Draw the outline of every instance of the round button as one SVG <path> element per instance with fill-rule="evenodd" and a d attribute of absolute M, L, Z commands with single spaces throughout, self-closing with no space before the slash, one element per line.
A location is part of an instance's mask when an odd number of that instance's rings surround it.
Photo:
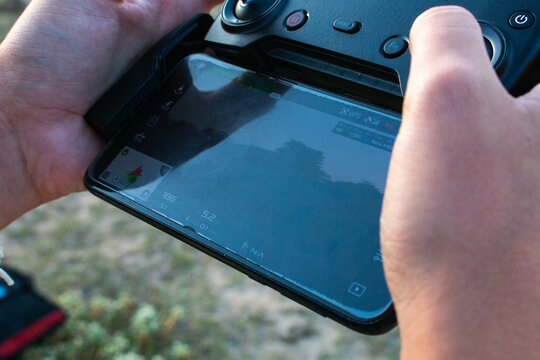
<path fill-rule="evenodd" d="M 387 40 L 383 46 L 383 52 L 385 57 L 390 58 L 394 58 L 398 57 L 402 55 L 407 51 L 408 47 L 408 41 L 401 37 L 394 37 Z"/>
<path fill-rule="evenodd" d="M 304 10 L 298 10 L 289 15 L 286 20 L 285 25 L 288 30 L 291 31 L 297 30 L 303 26 L 304 26 L 308 19 L 308 13 Z"/>
<path fill-rule="evenodd" d="M 509 22 L 510 26 L 516 29 L 524 29 L 528 28 L 534 24 L 535 19 L 533 14 L 527 11 L 520 11 L 513 14 L 512 14 L 509 20 Z"/>

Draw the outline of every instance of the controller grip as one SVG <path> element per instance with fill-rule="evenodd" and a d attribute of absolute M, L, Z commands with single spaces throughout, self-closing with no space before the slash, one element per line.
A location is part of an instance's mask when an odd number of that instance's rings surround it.
<path fill-rule="evenodd" d="M 166 75 L 179 61 L 190 54 L 203 50 L 205 46 L 203 41 L 206 34 L 215 20 L 208 14 L 198 14 L 168 34 L 156 44 L 118 81 L 112 86 L 105 93 L 89 110 L 85 116 L 86 121 L 105 139 L 110 139 L 113 135 L 123 124 L 132 112 L 150 98 L 153 92 L 159 89 Z"/>

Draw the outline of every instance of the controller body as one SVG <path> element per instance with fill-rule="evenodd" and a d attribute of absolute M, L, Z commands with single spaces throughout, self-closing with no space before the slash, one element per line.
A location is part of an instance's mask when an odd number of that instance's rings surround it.
<path fill-rule="evenodd" d="M 476 1 L 433 1 L 419 0 L 403 2 L 397 1 L 316 1 L 284 0 L 268 2 L 274 4 L 274 9 L 250 24 L 235 19 L 235 13 L 231 8 L 235 0 L 225 3 L 220 19 L 215 22 L 206 37 L 208 44 L 223 58 L 282 76 L 295 77 L 301 81 L 323 86 L 321 78 L 336 76 L 325 87 L 330 87 L 341 80 L 350 82 L 343 93 L 355 88 L 357 92 L 380 93 L 401 97 L 405 92 L 410 63 L 410 55 L 408 51 L 408 35 L 415 18 L 428 8 L 438 5 L 455 4 L 466 8 L 472 12 L 480 22 L 489 54 L 502 82 L 513 95 L 520 95 L 540 81 L 540 19 L 534 18 L 540 14 L 540 2 L 533 0 L 519 0 L 510 2 Z"/>
<path fill-rule="evenodd" d="M 408 35 L 415 18 L 430 7 L 451 4 L 465 7 L 475 15 L 482 27 L 488 52 L 504 86 L 514 95 L 521 95 L 540 82 L 540 5 L 537 0 L 520 0 L 504 2 L 460 0 L 452 1 L 441 0 L 381 1 L 251 0 L 229 0 L 224 3 L 220 16 L 214 21 L 208 16 L 200 16 L 181 26 L 159 42 L 119 81 L 91 108 L 86 117 L 89 123 L 106 138 L 110 138 L 135 109 L 156 89 L 178 61 L 190 54 L 209 47 L 222 59 L 254 70 L 314 86 L 400 112 L 409 72 L 410 56 L 408 49 Z M 240 12 L 243 4 L 246 9 L 254 5 L 256 10 Z"/>

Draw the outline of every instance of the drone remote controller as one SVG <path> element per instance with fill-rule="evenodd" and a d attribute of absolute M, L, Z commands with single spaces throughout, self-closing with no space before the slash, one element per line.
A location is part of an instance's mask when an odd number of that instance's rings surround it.
<path fill-rule="evenodd" d="M 170 178 L 184 154 L 176 154 L 183 136 L 194 132 L 200 121 L 222 120 L 224 124 L 242 119 L 234 111 L 249 109 L 253 118 L 276 105 L 287 91 L 289 97 L 312 99 L 312 115 L 296 116 L 307 108 L 292 108 L 266 120 L 287 122 L 292 127 L 297 120 L 315 121 L 326 111 L 332 126 L 325 134 L 313 125 L 298 134 L 317 134 L 317 139 L 323 139 L 321 146 L 344 152 L 335 157 L 357 160 L 376 148 L 387 153 L 384 162 L 379 151 L 377 166 L 364 168 L 352 161 L 329 166 L 327 170 L 343 169 L 344 164 L 373 175 L 376 167 L 385 171 L 397 130 L 409 73 L 410 59 L 408 34 L 415 19 L 431 6 L 452 4 L 466 7 L 478 20 L 484 36 L 487 53 L 502 82 L 512 95 L 522 95 L 540 82 L 540 18 L 540 2 L 536 0 L 517 0 L 513 2 L 420 0 L 409 1 L 227 0 L 217 20 L 206 14 L 199 15 L 179 27 L 160 41 L 87 112 L 86 119 L 103 137 L 112 140 L 88 171 L 85 180 L 87 187 L 98 196 L 219 259 L 314 310 L 358 331 L 371 334 L 382 333 L 395 326 L 396 320 L 388 293 L 383 310 L 361 318 L 348 316 L 345 308 L 337 309 L 327 306 L 315 292 L 296 290 L 276 275 L 268 271 L 262 272 L 249 261 L 236 255 L 247 249 L 259 257 L 262 252 L 248 245 L 255 241 L 248 236 L 243 246 L 231 253 L 218 249 L 207 239 L 194 239 L 194 228 L 166 222 L 171 218 L 149 210 L 148 197 L 163 197 L 172 204 L 178 197 L 171 193 L 183 191 L 189 196 L 201 182 L 153 191 L 160 183 L 149 185 L 143 200 L 137 202 L 136 195 L 125 197 L 126 191 L 114 186 L 115 177 L 119 184 L 128 169 L 131 183 L 151 172 L 149 164 L 161 164 L 160 176 Z M 358 252 L 358 257 L 370 260 L 359 272 L 365 271 L 365 278 L 385 287 L 378 241 L 379 204 L 362 211 L 342 211 L 351 224 L 357 224 L 370 215 L 372 235 L 363 238 L 371 247 Z M 179 71 L 201 63 L 220 75 L 246 71 L 240 76 L 232 77 L 229 85 L 217 94 L 222 101 L 202 106 L 205 92 L 186 94 L 197 79 L 204 79 L 195 71 Z M 314 226 L 318 230 L 299 240 L 308 242 L 326 230 L 329 235 L 325 242 L 332 244 L 359 236 L 353 228 L 348 235 L 335 238 L 340 219 L 321 232 L 319 226 L 331 217 L 343 213 L 317 203 L 310 208 L 311 213 L 328 212 Z M 372 288 L 351 278 L 339 291 L 348 300 L 367 301 Z M 265 168 L 264 160 L 252 163 L 270 172 L 251 185 L 264 189 L 259 193 L 269 207 L 275 199 L 263 182 L 275 173 Z M 339 258 L 328 259 L 325 252 L 322 261 L 334 272 L 341 265 L 343 272 L 356 271 L 357 259 L 349 267 Z M 204 61 L 200 55 L 187 57 L 210 48 L 218 59 Z M 337 284 L 337 278 L 329 273 L 313 274 L 319 280 L 331 277 L 330 284 Z M 176 135 L 174 128 L 186 123 L 186 118 L 196 122 Z M 217 216 L 206 210 L 197 215 L 213 222 Z M 282 214 L 269 213 L 261 222 L 268 224 Z M 309 227 L 312 219 L 306 218 L 293 228 Z M 236 134 L 238 141 L 251 137 L 243 130 Z M 206 168 L 197 173 L 203 178 L 211 177 Z M 342 196 L 339 201 L 349 204 L 352 197 Z M 202 192 L 206 195 L 218 188 L 218 184 Z M 215 144 L 230 145 L 220 137 Z M 214 200 L 231 193 L 223 190 Z M 181 185 L 186 174 L 175 177 Z M 270 138 L 274 127 L 261 138 Z M 382 201 L 383 182 L 377 198 Z M 257 101 L 245 105 L 252 95 Z M 161 213 L 173 205 L 162 205 Z M 152 133 L 153 143 L 144 140 Z M 365 183 L 351 180 L 351 186 Z M 288 236 L 286 222 L 282 235 Z M 192 141 L 211 137 L 201 135 Z M 372 147 L 363 153 L 365 143 Z M 174 146 L 168 146 L 167 139 L 172 139 Z M 165 155 L 158 151 L 163 147 L 167 150 Z M 347 105 L 349 100 L 360 105 Z M 221 212 L 237 214 L 229 209 Z M 302 217 L 304 210 L 294 213 Z"/>

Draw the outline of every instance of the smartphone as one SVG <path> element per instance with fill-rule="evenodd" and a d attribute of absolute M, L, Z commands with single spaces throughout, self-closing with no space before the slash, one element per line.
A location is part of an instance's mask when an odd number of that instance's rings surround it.
<path fill-rule="evenodd" d="M 194 54 L 181 61 L 170 74 L 163 87 L 135 112 L 88 169 L 84 182 L 92 193 L 189 244 L 226 263 L 318 312 L 366 334 L 385 332 L 395 325 L 395 316 L 383 272 L 379 238 L 379 218 L 392 147 L 400 125 L 400 115 L 348 98 L 296 83 L 247 70 L 203 54 Z"/>

